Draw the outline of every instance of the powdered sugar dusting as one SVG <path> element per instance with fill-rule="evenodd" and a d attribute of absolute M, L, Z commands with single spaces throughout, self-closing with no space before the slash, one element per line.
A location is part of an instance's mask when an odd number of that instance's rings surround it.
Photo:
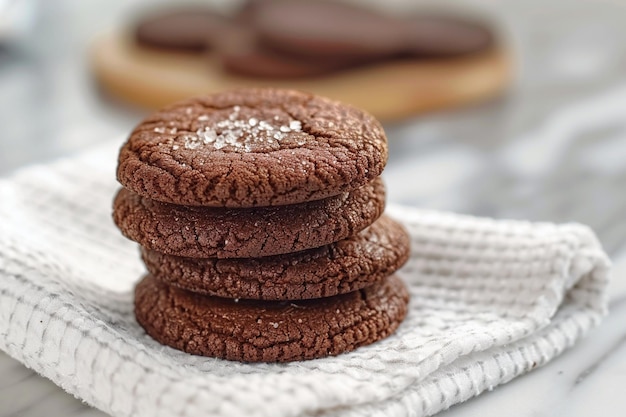
<path fill-rule="evenodd" d="M 186 149 L 196 149 L 202 146 L 211 146 L 217 150 L 228 147 L 241 151 L 251 151 L 254 145 L 265 143 L 272 144 L 285 138 L 287 133 L 302 131 L 302 123 L 297 120 L 292 120 L 286 125 L 278 125 L 252 117 L 243 119 L 240 114 L 240 106 L 234 106 L 233 111 L 226 119 L 218 122 L 212 126 L 206 126 L 197 130 L 195 135 L 186 135 L 184 143 Z M 209 118 L 205 115 L 200 115 L 197 120 L 204 121 Z M 305 141 L 298 141 L 300 145 Z M 274 121 L 279 120 L 275 116 Z"/>

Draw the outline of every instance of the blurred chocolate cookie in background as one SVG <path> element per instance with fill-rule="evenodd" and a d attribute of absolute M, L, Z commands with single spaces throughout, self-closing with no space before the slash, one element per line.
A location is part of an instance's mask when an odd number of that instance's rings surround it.
<path fill-rule="evenodd" d="M 158 48 L 179 51 L 201 52 L 211 48 L 213 44 L 231 24 L 228 18 L 205 7 L 197 6 L 163 11 L 149 15 L 139 20 L 134 30 L 134 36 L 136 41 L 140 46 Z"/>
<path fill-rule="evenodd" d="M 364 8 L 338 2 L 324 1 L 311 2 L 302 0 L 276 0 L 272 1 L 264 1 L 250 13 L 250 24 L 256 31 L 261 44 L 281 52 L 298 56 L 321 58 L 351 57 L 356 58 L 391 57 L 397 52 L 404 41 L 402 31 L 398 29 L 399 19 Z"/>

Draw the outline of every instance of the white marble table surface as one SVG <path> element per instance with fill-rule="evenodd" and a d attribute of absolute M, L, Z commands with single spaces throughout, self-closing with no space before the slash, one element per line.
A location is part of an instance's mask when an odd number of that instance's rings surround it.
<path fill-rule="evenodd" d="M 593 227 L 615 264 L 614 279 L 610 289 L 610 312 L 605 321 L 578 345 L 544 367 L 440 414 L 447 417 L 472 416 L 623 416 L 626 412 L 626 395 L 622 395 L 626 377 L 626 195 L 623 190 L 626 183 L 626 2 L 618 0 L 502 0 L 465 0 L 470 6 L 482 9 L 506 26 L 518 60 L 518 81 L 507 96 L 495 102 L 468 109 L 422 117 L 387 127 L 390 144 L 390 160 L 385 174 L 391 201 L 419 206 L 503 218 L 583 222 Z M 40 2 L 38 23 L 29 37 L 16 44 L 0 47 L 0 176 L 26 164 L 53 159 L 128 131 L 143 113 L 102 98 L 90 79 L 84 56 L 92 35 L 113 25 L 138 7 L 135 2 L 105 0 Z M 0 417 L 103 416 L 0 352 Z"/>

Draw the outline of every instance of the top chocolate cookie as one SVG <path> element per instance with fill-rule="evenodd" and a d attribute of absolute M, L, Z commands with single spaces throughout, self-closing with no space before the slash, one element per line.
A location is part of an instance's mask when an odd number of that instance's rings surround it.
<path fill-rule="evenodd" d="M 245 89 L 204 96 L 177 103 L 153 114 L 137 126 L 120 152 L 117 176 L 123 185 L 138 194 L 158 201 L 183 205 L 221 207 L 254 207 L 292 204 L 322 199 L 359 187 L 380 175 L 387 161 L 387 144 L 383 128 L 371 115 L 347 105 L 298 91 L 270 89 Z"/>

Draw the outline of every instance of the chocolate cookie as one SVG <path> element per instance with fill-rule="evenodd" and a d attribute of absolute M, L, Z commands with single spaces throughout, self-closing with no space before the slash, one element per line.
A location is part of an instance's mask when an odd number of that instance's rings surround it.
<path fill-rule="evenodd" d="M 407 261 L 409 254 L 409 238 L 402 226 L 384 215 L 371 226 L 355 236 L 318 248 L 300 252 L 263 258 L 229 259 L 200 259 L 177 257 L 142 248 L 142 257 L 150 273 L 168 285 L 173 285 L 193 292 L 229 298 L 276 300 L 295 300 L 326 297 L 349 292 L 366 287 L 392 274 Z"/>
<path fill-rule="evenodd" d="M 406 287 L 399 278 L 392 276 L 370 287 L 350 293 L 327 298 L 298 301 L 275 301 L 237 300 L 198 295 L 166 285 L 148 275 L 137 286 L 135 292 L 135 313 L 137 320 L 147 333 L 159 342 L 193 354 L 250 362 L 279 362 L 311 359 L 340 354 L 377 341 L 393 333 L 406 315 L 409 296 Z"/>
<path fill-rule="evenodd" d="M 136 42 L 142 46 L 178 51 L 200 52 L 212 47 L 215 41 L 230 24 L 227 19 L 208 8 L 201 7 L 187 8 L 165 11 L 142 18 L 137 24 L 134 33 Z"/>
<path fill-rule="evenodd" d="M 322 199 L 355 189 L 379 176 L 387 161 L 386 137 L 380 124 L 369 114 L 338 102 L 297 91 L 270 89 L 245 89 L 205 96 L 177 103 L 148 117 L 132 133 L 120 153 L 117 175 L 123 185 L 138 194 L 159 201 L 182 205 L 224 207 L 254 207 L 293 204 Z"/>
<path fill-rule="evenodd" d="M 126 189 L 120 190 L 114 201 L 114 220 L 125 236 L 148 248 L 166 254 L 196 258 L 227 258 L 258 257 L 289 253 L 322 246 L 348 237 L 362 230 L 374 222 L 384 212 L 385 194 L 383 182 L 379 178 L 370 183 L 350 192 L 312 202 L 286 206 L 239 209 L 181 206 L 157 202 L 138 195 Z"/>

